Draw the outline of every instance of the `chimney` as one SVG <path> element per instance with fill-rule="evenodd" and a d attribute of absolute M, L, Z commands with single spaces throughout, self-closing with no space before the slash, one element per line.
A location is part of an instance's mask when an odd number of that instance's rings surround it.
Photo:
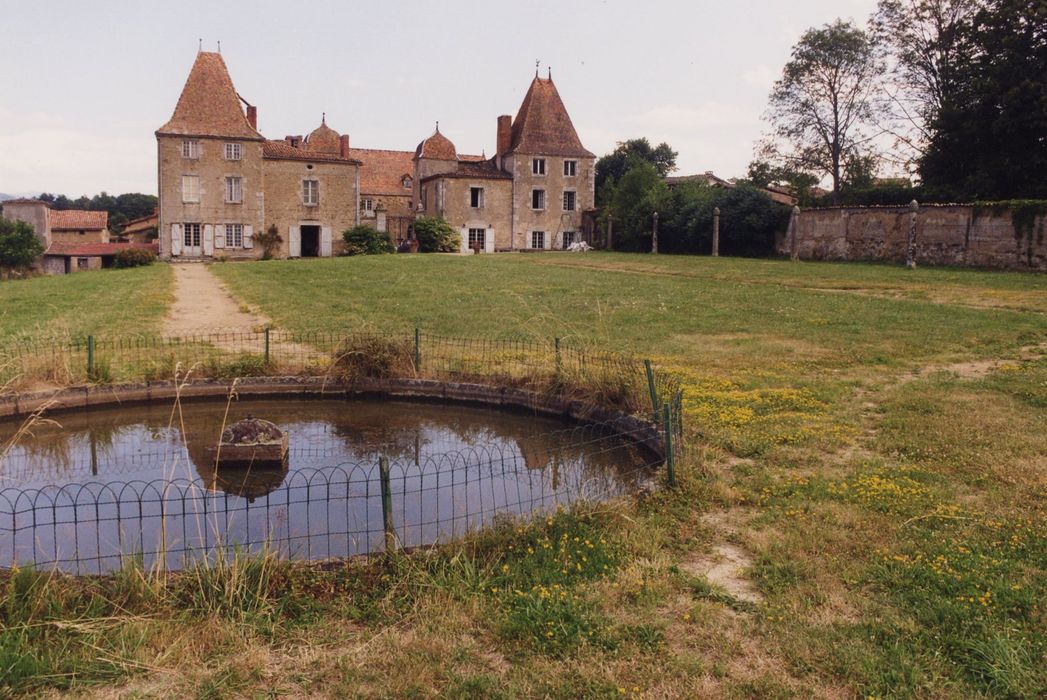
<path fill-rule="evenodd" d="M 246 112 L 247 119 L 250 125 L 253 129 L 257 130 L 257 107 L 252 105 L 248 105 Z"/>
<path fill-rule="evenodd" d="M 511 149 L 511 136 L 512 120 L 510 115 L 502 115 L 497 118 L 496 158 L 498 167 L 501 167 L 501 158 Z"/>
<path fill-rule="evenodd" d="M 349 158 L 350 142 L 348 134 L 344 134 L 340 136 L 340 156 L 343 158 Z"/>

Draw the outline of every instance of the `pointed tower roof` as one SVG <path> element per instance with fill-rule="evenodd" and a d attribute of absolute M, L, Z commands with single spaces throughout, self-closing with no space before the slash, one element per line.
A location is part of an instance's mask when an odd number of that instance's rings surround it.
<path fill-rule="evenodd" d="M 591 157 L 596 157 L 583 146 L 551 77 L 542 79 L 536 74 L 520 107 L 512 126 L 511 152 L 531 154 Z"/>
<path fill-rule="evenodd" d="M 250 125 L 240 105 L 240 101 L 221 55 L 217 53 L 200 51 L 197 56 L 170 120 L 157 130 L 157 134 L 197 136 L 210 136 L 261 140 L 262 136 Z"/>
<path fill-rule="evenodd" d="M 326 125 L 326 117 L 324 115 L 320 126 L 309 134 L 306 140 L 305 149 L 309 151 L 336 154 L 340 153 L 340 134 Z"/>
<path fill-rule="evenodd" d="M 440 160 L 457 160 L 458 158 L 455 146 L 452 142 L 439 131 L 438 122 L 435 132 L 429 137 L 418 144 L 415 153 L 415 158 L 426 158 Z"/>

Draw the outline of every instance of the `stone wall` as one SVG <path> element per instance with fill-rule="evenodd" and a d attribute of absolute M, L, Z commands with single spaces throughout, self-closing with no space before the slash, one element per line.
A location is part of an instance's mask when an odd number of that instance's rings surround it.
<path fill-rule="evenodd" d="M 492 179 L 442 178 L 429 183 L 441 182 L 444 189 L 443 198 L 444 209 L 440 212 L 452 227 L 462 235 L 463 246 L 468 243 L 468 229 L 473 228 L 484 228 L 493 242 L 493 249 L 501 250 L 509 248 L 511 243 L 511 223 L 512 181 L 507 179 Z M 470 193 L 472 187 L 483 187 L 483 206 L 479 208 L 471 207 Z"/>
<path fill-rule="evenodd" d="M 291 228 L 314 225 L 331 231 L 332 255 L 339 255 L 344 247 L 342 233 L 360 222 L 357 193 L 358 167 L 353 163 L 266 159 L 264 163 L 265 227 L 274 224 L 283 240 L 276 257 L 289 257 Z M 317 205 L 306 205 L 303 201 L 303 182 L 306 178 L 319 182 L 319 200 Z"/>
<path fill-rule="evenodd" d="M 595 159 L 589 158 L 569 158 L 523 154 L 516 154 L 506 157 L 505 164 L 514 177 L 515 202 L 513 228 L 515 238 L 513 247 L 518 250 L 531 248 L 531 231 L 545 231 L 545 249 L 562 249 L 562 236 L 564 231 L 573 231 L 579 234 L 583 230 L 582 211 L 594 208 Z M 532 209 L 532 193 L 534 189 L 545 189 L 545 210 Z M 576 193 L 575 211 L 565 212 L 563 208 L 563 192 L 570 189 Z M 536 157 L 545 158 L 545 175 L 533 175 L 532 159 Z M 576 174 L 572 176 L 563 176 L 564 160 L 576 160 Z"/>
<path fill-rule="evenodd" d="M 1047 271 L 1047 216 L 1038 215 L 1027 230 L 1016 230 L 1011 210 L 1001 207 L 979 207 L 972 205 L 922 205 L 916 215 L 916 263 L 926 265 L 943 265 Z M 905 263 L 910 217 L 909 206 L 896 207 L 842 207 L 802 211 L 796 223 L 795 240 L 797 258 L 817 260 L 878 260 Z M 776 251 L 788 256 L 792 250 L 788 231 L 779 234 Z"/>

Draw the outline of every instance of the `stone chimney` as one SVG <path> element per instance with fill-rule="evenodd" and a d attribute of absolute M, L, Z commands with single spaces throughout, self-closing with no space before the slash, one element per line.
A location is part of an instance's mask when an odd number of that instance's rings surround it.
<path fill-rule="evenodd" d="M 248 121 L 250 125 L 253 129 L 257 130 L 257 107 L 252 105 L 248 105 L 246 109 L 246 116 Z"/>
<path fill-rule="evenodd" d="M 510 115 L 502 115 L 497 118 L 497 123 L 496 158 L 498 167 L 501 167 L 501 163 L 502 157 L 511 149 L 512 129 L 512 119 Z"/>
<path fill-rule="evenodd" d="M 350 142 L 349 136 L 350 135 L 346 134 L 341 135 L 339 140 L 340 150 L 340 157 L 345 158 L 349 158 Z"/>

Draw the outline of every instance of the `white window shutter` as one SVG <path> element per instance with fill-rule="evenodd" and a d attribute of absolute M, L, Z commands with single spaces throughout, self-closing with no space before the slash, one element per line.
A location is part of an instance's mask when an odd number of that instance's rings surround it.
<path fill-rule="evenodd" d="M 296 258 L 301 256 L 301 243 L 300 230 L 298 226 L 290 226 L 288 235 L 289 245 L 289 257 Z"/>
<path fill-rule="evenodd" d="M 486 253 L 493 253 L 495 250 L 494 229 L 490 227 L 486 229 L 485 238 L 485 244 L 484 248 Z"/>
<path fill-rule="evenodd" d="M 245 225 L 243 228 L 242 241 L 242 247 L 245 249 L 249 249 L 253 248 L 253 226 L 249 225 Z"/>
<path fill-rule="evenodd" d="M 226 229 L 225 225 L 219 224 L 215 225 L 214 238 L 214 248 L 218 249 L 222 249 L 226 247 Z"/>
<path fill-rule="evenodd" d="M 177 256 L 181 255 L 182 249 L 182 226 L 179 224 L 171 224 L 171 256 Z"/>
<path fill-rule="evenodd" d="M 472 252 L 469 246 L 468 235 L 468 228 L 463 226 L 460 230 L 460 253 L 466 254 Z"/>
<path fill-rule="evenodd" d="M 329 227 L 322 227 L 321 231 L 320 252 L 321 257 L 331 257 L 332 253 L 332 229 Z"/>
<path fill-rule="evenodd" d="M 212 257 L 214 253 L 214 226 L 210 224 L 203 225 L 202 250 L 203 255 L 207 257 Z"/>

